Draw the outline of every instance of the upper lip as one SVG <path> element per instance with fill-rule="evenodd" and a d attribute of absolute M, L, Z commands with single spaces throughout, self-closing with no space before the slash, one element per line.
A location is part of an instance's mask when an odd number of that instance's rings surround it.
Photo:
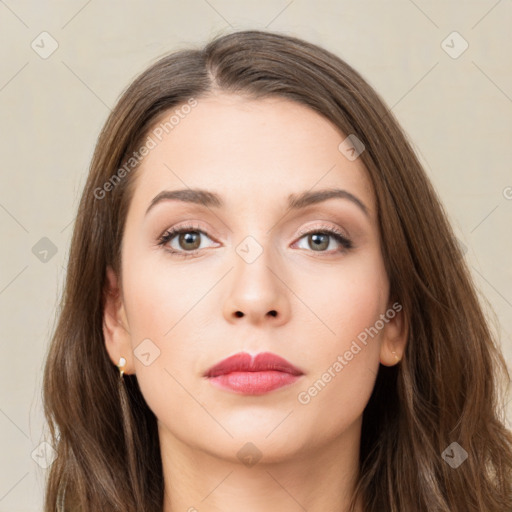
<path fill-rule="evenodd" d="M 270 352 L 266 352 L 258 354 L 254 357 L 245 352 L 240 352 L 221 361 L 212 367 L 205 373 L 205 377 L 214 377 L 234 372 L 280 371 L 294 375 L 303 375 L 302 371 L 283 358 Z"/>

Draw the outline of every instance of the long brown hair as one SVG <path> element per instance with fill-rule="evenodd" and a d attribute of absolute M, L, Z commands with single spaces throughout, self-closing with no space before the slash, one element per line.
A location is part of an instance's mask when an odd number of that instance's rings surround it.
<path fill-rule="evenodd" d="M 409 328 L 407 347 L 400 365 L 380 368 L 374 390 L 364 412 L 360 453 L 360 469 L 352 505 L 361 497 L 365 512 L 503 512 L 512 509 L 512 433 L 505 428 L 504 397 L 499 397 L 502 386 L 507 392 L 510 376 L 495 333 L 483 311 L 465 261 L 438 197 L 400 126 L 383 101 L 357 71 L 334 54 L 303 40 L 278 33 L 250 30 L 217 37 L 202 48 L 181 50 L 162 57 L 136 78 L 119 99 L 100 134 L 78 210 L 71 243 L 65 288 L 55 331 L 47 358 L 44 377 L 44 409 L 57 457 L 49 469 L 44 510 L 162 512 L 164 491 L 156 418 L 142 396 L 135 375 L 125 375 L 122 387 L 117 369 L 108 357 L 102 330 L 105 280 L 107 264 L 120 276 L 121 244 L 127 209 L 132 195 L 136 165 L 125 165 L 144 142 L 157 119 L 216 90 L 258 98 L 278 96 L 304 104 L 317 111 L 346 134 L 355 134 L 366 148 L 360 155 L 376 192 L 383 256 L 393 298 L 402 304 Z M 454 447 L 464 449 L 469 457 L 455 469 L 442 454 Z"/>

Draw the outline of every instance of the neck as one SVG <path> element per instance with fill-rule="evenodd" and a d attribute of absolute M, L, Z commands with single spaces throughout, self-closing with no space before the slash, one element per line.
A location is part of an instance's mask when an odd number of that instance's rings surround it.
<path fill-rule="evenodd" d="M 359 420 L 340 436 L 321 446 L 313 446 L 286 457 L 262 457 L 257 461 L 256 449 L 247 443 L 245 450 L 249 457 L 237 457 L 237 453 L 246 443 L 238 441 L 231 454 L 224 457 L 200 447 L 193 447 L 182 442 L 160 423 L 159 432 L 164 476 L 165 492 L 163 512 L 185 511 L 190 512 L 218 512 L 230 510 L 243 510 L 247 512 L 297 512 L 301 511 L 318 512 L 329 510 L 349 512 L 349 505 L 358 470 L 359 458 L 360 430 L 361 425 Z M 360 502 L 353 512 L 362 512 Z"/>

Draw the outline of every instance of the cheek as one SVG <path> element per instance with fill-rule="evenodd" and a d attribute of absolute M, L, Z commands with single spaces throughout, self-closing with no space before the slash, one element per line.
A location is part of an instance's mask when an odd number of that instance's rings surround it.
<path fill-rule="evenodd" d="M 341 263 L 336 271 L 319 274 L 302 281 L 298 295 L 305 298 L 311 314 L 306 313 L 303 327 L 307 330 L 310 338 L 316 338 L 313 349 L 309 355 L 315 359 L 316 353 L 325 365 L 325 357 L 331 357 L 350 349 L 351 341 L 359 338 L 363 342 L 368 329 L 385 313 L 388 293 L 388 282 L 383 263 L 377 250 L 369 251 L 353 257 L 347 257 L 347 260 Z M 367 342 L 366 349 L 371 345 Z"/>
<path fill-rule="evenodd" d="M 294 419 L 300 424 L 301 434 L 307 439 L 321 438 L 324 442 L 337 437 L 348 430 L 361 419 L 364 410 L 369 400 L 374 387 L 376 373 L 365 364 L 363 358 L 356 357 L 347 364 L 339 363 L 329 363 L 298 391 Z"/>
<path fill-rule="evenodd" d="M 334 278 L 323 279 L 320 286 L 303 288 L 303 294 L 308 297 L 310 306 L 322 321 L 313 317 L 303 325 L 303 355 L 311 370 L 297 396 L 297 402 L 305 415 L 322 416 L 325 428 L 339 429 L 343 424 L 351 422 L 361 414 L 371 395 L 378 369 L 382 329 L 385 324 L 381 320 L 381 315 L 386 313 L 388 283 L 383 264 L 378 253 L 368 252 L 364 258 L 355 259 L 341 268 Z"/>
<path fill-rule="evenodd" d="M 182 323 L 187 323 L 189 319 L 188 315 L 192 312 L 195 306 L 208 291 L 214 281 L 215 276 L 210 272 L 202 275 L 183 264 L 174 264 L 167 258 L 162 249 L 155 250 L 151 255 L 148 250 L 128 252 L 128 246 L 126 252 L 131 255 L 125 259 L 124 270 L 125 274 L 125 298 L 130 321 L 130 326 L 135 334 L 153 338 L 163 341 L 172 336 L 176 328 Z"/>
<path fill-rule="evenodd" d="M 142 393 L 147 404 L 157 417 L 169 426 L 182 425 L 186 432 L 190 421 L 183 421 L 184 414 L 191 422 L 200 424 L 206 411 L 195 400 L 200 401 L 203 387 L 202 373 L 205 369 L 204 354 L 212 350 L 212 343 L 223 337 L 223 317 L 216 289 L 212 288 L 226 270 L 215 270 L 208 265 L 178 260 L 171 261 L 166 254 L 137 250 L 137 244 L 127 244 L 123 268 L 125 300 L 137 379 Z"/>

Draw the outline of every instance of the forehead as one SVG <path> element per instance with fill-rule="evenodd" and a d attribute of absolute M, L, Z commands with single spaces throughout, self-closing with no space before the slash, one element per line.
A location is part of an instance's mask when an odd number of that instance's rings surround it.
<path fill-rule="evenodd" d="M 366 204 L 371 215 L 375 214 L 373 191 L 365 168 L 360 159 L 349 161 L 337 147 L 346 137 L 335 125 L 309 107 L 284 98 L 249 99 L 240 95 L 217 94 L 196 100 L 197 105 L 176 115 L 179 106 L 161 115 L 148 132 L 155 145 L 143 159 L 137 173 L 133 202 L 143 202 L 147 205 L 155 195 L 163 190 L 198 188 L 219 192 L 225 199 L 226 207 L 250 203 L 255 207 L 261 206 L 263 200 L 271 200 L 272 204 L 284 204 L 290 194 L 299 194 L 307 190 L 330 188 L 341 188 L 357 196 Z"/>

